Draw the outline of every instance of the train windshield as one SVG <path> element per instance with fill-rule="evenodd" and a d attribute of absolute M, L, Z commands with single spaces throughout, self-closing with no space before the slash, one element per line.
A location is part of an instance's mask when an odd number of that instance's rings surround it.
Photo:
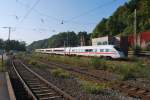
<path fill-rule="evenodd" d="M 123 50 L 119 47 L 115 46 L 114 48 L 118 51 L 122 51 Z"/>

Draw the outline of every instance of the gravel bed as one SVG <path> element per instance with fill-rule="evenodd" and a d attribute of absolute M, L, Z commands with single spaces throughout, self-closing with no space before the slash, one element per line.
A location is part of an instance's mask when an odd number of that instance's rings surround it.
<path fill-rule="evenodd" d="M 131 98 L 126 96 L 122 94 L 117 91 L 111 90 L 103 90 L 101 93 L 97 94 L 91 94 L 87 92 L 82 89 L 81 88 L 80 82 L 75 78 L 73 76 L 69 76 L 71 77 L 66 79 L 64 78 L 60 78 L 52 76 L 53 75 L 49 72 L 51 71 L 47 71 L 50 69 L 41 69 L 33 67 L 32 66 L 32 70 L 33 70 L 39 74 L 39 75 L 44 76 L 45 79 L 52 83 L 56 86 L 64 91 L 69 94 L 76 98 L 76 100 L 136 100 L 138 99 Z"/>
<path fill-rule="evenodd" d="M 150 80 L 139 78 L 135 80 L 131 80 L 125 81 L 130 84 L 141 88 L 150 90 Z"/>
<path fill-rule="evenodd" d="M 94 75 L 98 77 L 99 77 L 109 80 L 113 81 L 117 81 L 120 77 L 119 75 L 114 73 L 103 70 L 90 68 L 84 67 L 82 67 L 71 65 L 58 62 L 45 61 L 41 61 L 43 62 L 50 65 L 50 63 L 55 63 L 61 65 L 60 67 L 59 65 L 60 69 L 62 65 L 63 66 L 65 66 L 65 68 L 69 68 L 74 70 L 81 71 Z"/>

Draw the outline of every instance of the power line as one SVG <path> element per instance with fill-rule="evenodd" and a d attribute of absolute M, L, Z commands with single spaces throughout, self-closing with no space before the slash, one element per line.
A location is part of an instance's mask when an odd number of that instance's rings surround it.
<path fill-rule="evenodd" d="M 41 0 L 37 0 L 33 5 L 27 12 L 22 19 L 21 22 L 23 22 L 23 20 L 27 18 L 27 17 L 35 7 L 40 1 Z"/>
<path fill-rule="evenodd" d="M 78 15 L 73 17 L 68 20 L 63 20 L 64 23 L 74 23 L 78 24 L 77 22 L 73 22 L 72 20 L 79 18 L 92 12 L 99 9 L 100 8 L 105 7 L 103 6 L 107 6 L 111 4 L 117 0 L 113 0 L 108 2 L 107 2 L 104 4 L 98 6 L 89 10 Z M 61 23 L 62 23 L 62 19 L 59 19 L 53 16 L 48 15 L 39 11 L 35 9 L 33 9 L 38 15 L 47 17 L 60 22 Z M 29 6 L 19 1 L 17 1 L 19 4 L 27 8 L 29 7 Z M 86 24 L 90 24 L 88 23 L 83 23 Z M 82 23 L 79 23 L 79 25 L 80 24 Z"/>
<path fill-rule="evenodd" d="M 41 16 L 45 16 L 54 20 L 61 21 L 61 20 L 57 18 L 46 14 L 41 12 L 36 9 L 33 9 L 37 14 Z M 29 6 L 21 2 L 22 1 L 17 1 L 17 3 L 25 7 L 25 8 L 29 8 Z"/>
<path fill-rule="evenodd" d="M 106 6 L 107 6 L 115 2 L 117 0 L 113 0 L 109 2 L 107 2 L 104 4 L 98 6 L 89 10 L 78 15 L 73 17 L 66 22 L 69 22 L 73 20 L 88 14 L 94 12 L 92 11 L 98 10 L 98 9 L 103 7 Z"/>

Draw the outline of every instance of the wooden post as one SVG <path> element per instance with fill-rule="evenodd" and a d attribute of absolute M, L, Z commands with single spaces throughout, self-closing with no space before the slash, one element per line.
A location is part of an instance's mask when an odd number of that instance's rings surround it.
<path fill-rule="evenodd" d="M 4 67 L 3 56 L 3 50 L 2 52 L 2 71 L 4 71 Z"/>

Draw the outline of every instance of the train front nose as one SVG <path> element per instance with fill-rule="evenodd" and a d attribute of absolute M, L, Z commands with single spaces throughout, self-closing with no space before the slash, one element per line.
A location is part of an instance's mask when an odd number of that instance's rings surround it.
<path fill-rule="evenodd" d="M 123 52 L 119 51 L 119 54 L 120 58 L 125 58 L 125 56 Z"/>

